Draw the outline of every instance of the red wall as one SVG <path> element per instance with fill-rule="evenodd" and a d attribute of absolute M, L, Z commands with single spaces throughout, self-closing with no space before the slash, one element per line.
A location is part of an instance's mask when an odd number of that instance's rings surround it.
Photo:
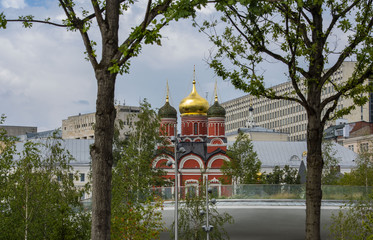
<path fill-rule="evenodd" d="M 184 136 L 206 136 L 207 134 L 207 124 L 208 126 L 207 120 L 207 116 L 199 115 L 190 115 L 185 116 L 182 116 L 181 125 L 181 135 Z M 197 124 L 197 134 L 195 134 L 195 124 Z"/>
<path fill-rule="evenodd" d="M 175 127 L 177 123 L 176 119 L 171 119 L 165 118 L 167 119 L 161 119 L 160 128 L 160 132 L 162 136 L 174 136 L 175 131 Z"/>

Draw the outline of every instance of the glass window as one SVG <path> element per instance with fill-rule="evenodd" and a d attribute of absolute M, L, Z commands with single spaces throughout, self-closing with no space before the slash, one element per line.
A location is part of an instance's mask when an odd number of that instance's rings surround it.
<path fill-rule="evenodd" d="M 368 150 L 368 143 L 361 143 L 360 146 L 360 151 L 363 152 L 367 152 Z"/>
<path fill-rule="evenodd" d="M 349 150 L 354 151 L 354 145 L 348 145 Z"/>
<path fill-rule="evenodd" d="M 85 181 L 85 175 L 86 174 L 82 173 L 80 175 L 80 181 L 83 182 Z"/>

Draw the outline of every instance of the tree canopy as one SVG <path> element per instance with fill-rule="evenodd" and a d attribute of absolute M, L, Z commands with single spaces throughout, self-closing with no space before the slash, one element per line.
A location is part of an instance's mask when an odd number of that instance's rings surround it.
<path fill-rule="evenodd" d="M 74 172 L 70 164 L 72 160 L 72 156 L 62 148 L 61 143 L 52 139 L 45 142 L 28 142 L 24 143 L 22 152 L 16 148 L 14 141 L 5 136 L 5 132 L 0 129 L 0 143 L 4 145 L 0 149 L 0 181 L 1 185 L 0 194 L 0 239 L 90 239 L 90 215 L 88 211 L 85 211 L 80 201 L 82 194 L 86 191 L 88 186 L 81 188 L 74 186 L 74 179 L 78 179 L 78 173 Z"/>
<path fill-rule="evenodd" d="M 164 176 L 165 172 L 160 169 L 153 169 L 151 163 L 155 156 L 157 148 L 162 146 L 164 140 L 159 133 L 160 124 L 157 114 L 146 100 L 141 103 L 140 112 L 137 116 L 139 119 L 132 124 L 132 130 L 127 135 L 127 139 L 116 138 L 115 145 L 116 159 L 114 159 L 116 163 L 113 169 L 112 200 L 111 235 L 112 239 L 154 239 L 159 238 L 160 231 L 164 228 L 162 220 L 162 213 L 160 210 L 163 205 L 163 201 L 151 192 L 151 187 L 156 186 L 161 186 L 165 184 Z"/>
<path fill-rule="evenodd" d="M 273 171 L 265 175 L 265 183 L 272 184 L 300 184 L 300 177 L 297 169 L 290 168 L 290 166 L 286 164 L 282 170 L 278 165 L 274 167 Z"/>
<path fill-rule="evenodd" d="M 355 160 L 356 166 L 355 168 L 351 170 L 352 171 L 348 173 L 344 173 L 343 177 L 340 178 L 338 182 L 339 184 L 344 185 L 360 186 L 364 186 L 368 187 L 373 185 L 373 176 L 372 147 L 366 149 L 362 148 L 359 152 L 357 159 Z"/>
<path fill-rule="evenodd" d="M 237 184 L 250 184 L 257 183 L 258 173 L 260 173 L 261 163 L 257 156 L 257 153 L 254 151 L 252 143 L 248 136 L 244 133 L 240 132 L 235 141 L 233 145 L 228 147 L 227 151 L 227 155 L 230 159 L 230 161 L 225 161 L 221 169 L 224 175 L 228 177 Z"/>
<path fill-rule="evenodd" d="M 322 174 L 322 184 L 327 185 L 331 185 L 336 184 L 341 176 L 339 163 L 340 159 L 336 158 L 336 150 L 333 149 L 333 142 L 331 141 L 324 141 L 323 144 L 322 155 L 323 153 L 324 166 Z"/>

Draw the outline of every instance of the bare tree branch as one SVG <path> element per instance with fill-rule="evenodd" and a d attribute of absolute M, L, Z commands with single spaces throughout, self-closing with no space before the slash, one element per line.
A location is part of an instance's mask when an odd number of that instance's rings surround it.
<path fill-rule="evenodd" d="M 363 40 L 364 42 L 365 37 L 367 37 L 369 33 L 369 31 L 367 31 L 363 30 L 358 32 L 353 40 L 350 44 L 346 46 L 338 58 L 338 59 L 334 65 L 330 68 L 328 70 L 323 76 L 321 82 L 323 85 L 332 74 L 340 67 L 345 59 L 351 54 L 351 50 L 356 48 Z M 372 29 L 373 25 L 373 18 L 369 18 L 369 17 L 368 13 L 365 17 L 365 21 L 363 22 L 370 20 L 367 23 L 366 29 Z M 368 6 L 372 7 L 372 1 L 370 1 L 370 5 Z"/>
<path fill-rule="evenodd" d="M 354 88 L 359 85 L 363 84 L 365 80 L 370 78 L 373 74 L 373 64 L 369 64 L 371 65 L 366 70 L 358 79 L 354 79 L 354 81 L 348 81 L 347 84 L 346 84 L 340 88 L 339 92 L 334 95 L 329 97 L 325 99 L 321 102 L 321 107 L 323 108 L 329 103 L 333 101 L 337 101 L 340 97 L 341 96 L 345 94 L 350 90 Z"/>
<path fill-rule="evenodd" d="M 56 23 L 44 20 L 31 20 L 15 19 L 10 19 L 6 21 L 9 22 L 24 22 L 37 23 L 48 24 L 59 27 L 67 27 L 67 25 Z"/>
<path fill-rule="evenodd" d="M 119 49 L 128 49 L 128 50 L 125 56 L 122 51 L 118 51 L 116 55 L 115 54 L 115 59 L 119 60 L 117 65 L 121 66 L 131 57 L 134 50 L 141 42 L 145 36 L 140 37 L 136 41 L 131 35 L 120 45 Z M 146 28 L 157 15 L 161 12 L 163 12 L 167 10 L 172 1 L 173 0 L 165 0 L 163 3 L 156 6 L 149 11 L 148 12 L 148 8 L 145 14 L 144 20 L 140 25 L 145 32 Z M 149 0 L 148 5 L 149 8 L 151 4 L 151 0 Z M 162 27 L 166 25 L 168 23 L 166 22 L 165 22 Z"/>
<path fill-rule="evenodd" d="M 325 32 L 325 38 L 329 38 L 328 37 L 335 26 L 340 17 L 347 15 L 345 14 L 347 13 L 361 1 L 359 0 L 355 0 L 352 4 L 343 11 L 341 13 L 337 14 L 332 13 L 333 17 L 332 20 L 327 29 Z"/>
<path fill-rule="evenodd" d="M 94 13 L 94 17 L 95 15 L 99 27 L 102 33 L 103 32 L 108 28 L 107 27 L 106 23 L 102 16 L 102 13 L 104 8 L 100 9 L 99 2 L 96 0 L 91 0 L 92 5 L 95 13 Z M 85 21 L 89 21 L 87 20 L 91 18 L 86 18 L 82 20 Z M 93 14 L 92 15 L 89 16 L 92 16 Z"/>

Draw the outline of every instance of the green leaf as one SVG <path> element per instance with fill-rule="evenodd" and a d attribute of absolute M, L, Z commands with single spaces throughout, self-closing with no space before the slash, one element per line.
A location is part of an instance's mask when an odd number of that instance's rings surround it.
<path fill-rule="evenodd" d="M 0 14 L 0 28 L 6 29 L 7 22 L 6 17 L 2 11 Z"/>
<path fill-rule="evenodd" d="M 35 16 L 29 15 L 25 16 L 19 16 L 19 18 L 17 19 L 22 20 L 23 26 L 26 28 L 31 28 L 33 24 L 33 23 L 29 21 L 31 21 L 35 18 L 33 17 Z"/>

